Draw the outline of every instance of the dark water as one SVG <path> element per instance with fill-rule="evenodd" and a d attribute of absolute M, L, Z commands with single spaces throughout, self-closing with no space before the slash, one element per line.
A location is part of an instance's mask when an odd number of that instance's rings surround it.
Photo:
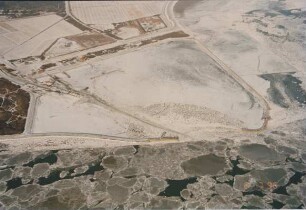
<path fill-rule="evenodd" d="M 191 177 L 186 179 L 180 180 L 172 180 L 168 179 L 166 180 L 169 186 L 162 192 L 158 195 L 161 196 L 171 197 L 174 196 L 179 196 L 180 198 L 180 192 L 184 189 L 186 189 L 187 185 L 190 184 L 197 182 L 197 178 L 195 177 Z"/>
<path fill-rule="evenodd" d="M 278 105 L 283 108 L 289 108 L 289 105 L 285 102 L 285 98 L 284 97 L 281 93 L 275 86 L 276 85 L 271 85 L 269 89 L 268 90 L 268 94 L 273 97 L 270 98 L 272 98 L 272 102 Z"/>
<path fill-rule="evenodd" d="M 239 157 L 235 160 L 231 160 L 232 168 L 232 169 L 225 173 L 232 176 L 241 175 L 248 173 L 251 170 L 248 170 L 242 169 L 238 167 L 239 161 Z"/>
<path fill-rule="evenodd" d="M 79 174 L 74 177 L 80 176 L 87 175 L 95 175 L 93 174 L 97 171 L 101 171 L 104 170 L 103 166 L 99 165 L 101 164 L 101 162 L 97 162 L 95 163 L 94 163 L 90 165 L 88 170 L 82 174 Z"/>
<path fill-rule="evenodd" d="M 60 175 L 61 171 L 57 170 L 56 171 L 52 171 L 49 175 L 48 177 L 40 177 L 38 180 L 38 184 L 41 185 L 47 185 L 55 182 L 60 180 Z"/>
<path fill-rule="evenodd" d="M 302 18 L 306 17 L 306 13 L 305 11 L 301 11 L 301 9 L 293 9 L 289 10 L 279 10 L 278 13 L 279 11 L 282 15 L 287 16 L 293 16 L 295 18 Z"/>
<path fill-rule="evenodd" d="M 274 190 L 273 193 L 281 194 L 285 195 L 289 195 L 286 188 L 288 188 L 286 187 L 292 184 L 297 184 L 302 182 L 302 177 L 306 175 L 306 173 L 296 172 L 295 173 L 292 177 L 291 176 L 287 184 L 283 186 L 281 186 Z"/>
<path fill-rule="evenodd" d="M 284 205 L 284 204 L 276 200 L 272 200 L 274 201 L 271 203 L 269 204 L 271 204 L 273 209 L 281 209 Z"/>
<path fill-rule="evenodd" d="M 301 87 L 302 81 L 293 76 L 289 74 L 284 78 L 283 82 L 286 88 L 285 89 L 286 94 L 292 99 L 297 101 L 298 102 L 302 104 L 306 104 L 306 91 Z"/>
<path fill-rule="evenodd" d="M 18 187 L 22 186 L 22 182 L 21 178 L 17 177 L 19 178 L 14 178 L 8 181 L 7 182 L 7 189 L 6 189 L 7 191 L 11 189 L 14 189 Z"/>
<path fill-rule="evenodd" d="M 38 184 L 43 185 L 45 185 L 53 183 L 60 180 L 66 179 L 70 179 L 81 176 L 88 175 L 95 175 L 93 174 L 97 171 L 105 170 L 104 169 L 101 165 L 100 167 L 101 162 L 97 162 L 89 165 L 89 169 L 83 173 L 72 175 L 73 171 L 74 173 L 74 168 L 72 168 L 69 170 L 69 174 L 63 178 L 60 178 L 60 172 L 61 174 L 62 170 L 56 170 L 52 171 L 48 177 L 40 177 L 38 181 Z"/>
<path fill-rule="evenodd" d="M 134 154 L 134 155 L 138 153 L 139 151 L 140 146 L 138 145 L 133 145 L 134 149 L 136 150 Z"/>
<path fill-rule="evenodd" d="M 58 151 L 52 151 L 45 156 L 38 157 L 26 164 L 23 165 L 26 166 L 32 167 L 36 164 L 41 163 L 47 163 L 51 165 L 57 162 L 57 158 L 56 153 Z"/>
<path fill-rule="evenodd" d="M 295 77 L 294 77 L 292 73 L 286 74 L 274 73 L 276 74 L 266 74 L 259 76 L 262 78 L 268 81 L 270 81 L 270 88 L 268 89 L 268 93 L 270 97 L 273 102 L 281 107 L 286 108 L 287 108 L 291 105 L 285 101 L 285 97 L 279 88 L 280 87 L 284 91 L 286 95 L 291 101 L 292 102 L 296 102 L 300 105 L 306 104 L 306 91 L 302 88 L 301 83 L 302 85 L 302 81 Z"/>
<path fill-rule="evenodd" d="M 306 175 L 306 173 L 296 172 L 295 173 L 289 180 L 288 185 L 293 184 L 297 184 L 302 182 L 302 177 Z"/>
<path fill-rule="evenodd" d="M 273 193 L 285 195 L 289 195 L 287 191 L 286 186 L 281 186 L 279 187 L 273 191 Z"/>
<path fill-rule="evenodd" d="M 264 197 L 266 194 L 259 190 L 252 190 L 254 191 L 243 192 L 244 197 L 246 195 L 255 195 L 260 197 Z"/>
<path fill-rule="evenodd" d="M 246 206 L 244 205 L 240 208 L 243 209 L 261 209 L 259 207 L 253 206 Z"/>

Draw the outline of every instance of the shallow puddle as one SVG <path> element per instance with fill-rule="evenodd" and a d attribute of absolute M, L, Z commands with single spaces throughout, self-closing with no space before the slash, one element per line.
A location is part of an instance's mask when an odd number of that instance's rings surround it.
<path fill-rule="evenodd" d="M 159 196 L 164 196 L 169 197 L 176 196 L 180 196 L 180 192 L 184 189 L 186 189 L 187 185 L 190 184 L 197 182 L 197 178 L 196 177 L 192 177 L 190 178 L 189 178 L 181 180 L 166 180 L 168 184 L 168 186 L 164 191 L 159 194 Z"/>

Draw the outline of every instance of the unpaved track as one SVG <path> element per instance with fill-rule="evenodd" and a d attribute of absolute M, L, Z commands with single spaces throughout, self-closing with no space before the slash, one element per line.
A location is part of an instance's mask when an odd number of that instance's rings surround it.
<path fill-rule="evenodd" d="M 243 130 L 255 131 L 259 131 L 265 129 L 267 126 L 268 122 L 270 118 L 269 112 L 270 108 L 269 104 L 267 102 L 264 97 L 260 95 L 257 91 L 244 80 L 230 68 L 225 64 L 214 54 L 197 39 L 194 37 L 192 37 L 202 51 L 207 54 L 210 58 L 214 60 L 228 76 L 232 78 L 238 83 L 248 92 L 258 100 L 260 104 L 263 109 L 263 113 L 262 118 L 264 121 L 261 127 L 260 127 L 256 129 L 243 128 Z"/>

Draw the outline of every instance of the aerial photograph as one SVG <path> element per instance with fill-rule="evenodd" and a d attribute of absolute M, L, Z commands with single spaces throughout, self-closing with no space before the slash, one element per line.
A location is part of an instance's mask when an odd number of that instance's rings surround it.
<path fill-rule="evenodd" d="M 306 209 L 306 0 L 122 0 L 118 1 L 0 1 L 0 210 L 43 210 L 162 209 Z"/>

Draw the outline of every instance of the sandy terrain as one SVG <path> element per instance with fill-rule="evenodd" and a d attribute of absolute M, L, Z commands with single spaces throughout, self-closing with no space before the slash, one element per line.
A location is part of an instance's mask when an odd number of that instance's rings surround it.
<path fill-rule="evenodd" d="M 80 50 L 84 49 L 83 48 L 81 45 L 76 42 L 72 40 L 70 40 L 66 38 L 60 38 L 45 52 L 45 56 L 49 58 L 50 57 L 52 57 L 66 54 Z"/>
<path fill-rule="evenodd" d="M 34 133 L 55 133 L 57 132 L 68 133 L 100 134 L 121 137 L 153 137 L 160 136 L 162 131 L 155 130 L 134 120 L 113 112 L 104 107 L 102 107 L 92 103 L 88 103 L 85 99 L 74 97 L 70 95 L 48 94 L 40 97 L 37 104 L 32 131 Z M 138 134 L 133 130 L 133 126 L 136 128 L 142 129 Z"/>
<path fill-rule="evenodd" d="M 0 35 L 0 42 L 6 42 L 6 45 L 0 45 L 0 53 L 6 60 L 22 58 L 30 56 L 38 56 L 54 42 L 57 38 L 70 35 L 81 33 L 81 31 L 75 27 L 63 20 L 62 17 L 55 15 L 47 15 L 36 17 L 26 18 L 1 22 L 0 27 L 6 27 L 8 31 Z"/>
<path fill-rule="evenodd" d="M 133 37 L 139 36 L 140 34 L 139 30 L 136 28 L 122 27 L 124 28 L 120 28 L 117 34 L 115 35 L 123 39 L 127 39 Z"/>
<path fill-rule="evenodd" d="M 149 48 L 121 56 L 112 58 L 68 71 L 64 74 L 57 74 L 58 77 L 67 82 L 77 91 L 86 89 L 89 93 L 104 100 L 110 105 L 142 118 L 182 133 L 188 133 L 194 138 L 198 138 L 210 128 L 225 127 L 229 129 L 246 128 L 259 128 L 262 124 L 262 109 L 253 97 L 243 90 L 241 86 L 224 74 L 210 58 L 204 54 L 190 41 L 178 41 L 157 46 L 153 49 Z M 61 103 L 67 100 L 62 96 L 58 96 L 53 103 L 47 100 L 48 97 L 42 99 L 42 103 L 38 104 L 35 120 L 34 132 L 57 132 L 61 131 L 78 132 L 81 126 L 84 132 L 114 135 L 119 132 L 115 127 L 111 129 L 112 125 L 111 121 L 102 118 L 93 125 L 87 123 L 88 108 L 77 101 L 73 100 L 64 106 Z M 85 121 L 76 126 L 69 126 L 76 121 L 76 114 Z M 90 108 L 91 115 L 100 116 L 96 111 Z M 61 126 L 61 122 L 70 128 Z M 53 128 L 48 128 L 51 122 Z M 40 81 L 47 80 L 43 77 Z M 68 108 L 63 112 L 63 107 Z M 67 116 L 75 116 L 73 119 Z M 62 115 L 58 113 L 67 113 Z M 101 124 L 102 120 L 105 124 Z"/>

